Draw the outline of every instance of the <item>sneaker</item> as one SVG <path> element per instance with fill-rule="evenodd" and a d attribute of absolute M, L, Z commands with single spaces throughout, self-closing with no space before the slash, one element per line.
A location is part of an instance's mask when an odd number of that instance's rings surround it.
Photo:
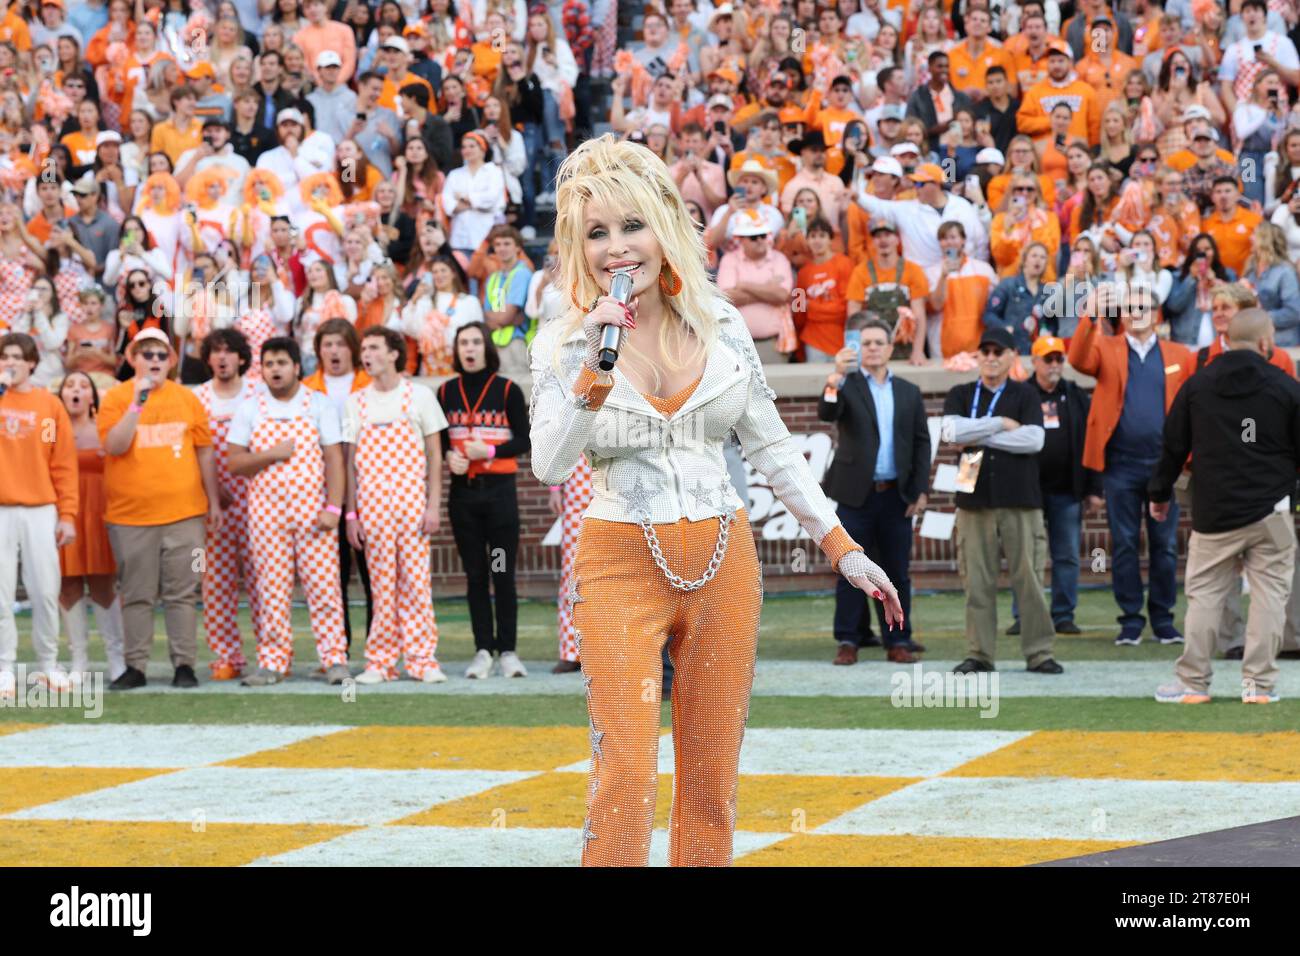
<path fill-rule="evenodd" d="M 500 663 L 502 676 L 514 678 L 527 676 L 527 672 L 516 652 L 503 652 L 500 656 Z"/>
<path fill-rule="evenodd" d="M 1130 631 L 1123 631 L 1114 639 L 1114 646 L 1138 646 L 1141 642 L 1141 634 Z"/>
<path fill-rule="evenodd" d="M 560 660 L 553 668 L 551 674 L 562 674 L 580 671 L 581 666 L 579 661 L 568 661 Z"/>
<path fill-rule="evenodd" d="M 448 678 L 440 666 L 436 662 L 426 669 L 420 680 L 424 683 L 442 683 L 446 682 Z"/>
<path fill-rule="evenodd" d="M 1017 620 L 1005 631 L 1006 635 L 1013 636 L 1018 636 L 1021 632 L 1021 625 L 1019 620 Z"/>
<path fill-rule="evenodd" d="M 54 692 L 67 692 L 71 687 L 71 682 L 67 673 L 57 665 L 46 672 L 36 675 L 37 682 L 43 686 Z"/>
<path fill-rule="evenodd" d="M 1178 630 L 1171 626 L 1155 631 L 1155 637 L 1158 642 L 1163 645 L 1180 645 L 1184 644 L 1184 637 Z"/>
<path fill-rule="evenodd" d="M 175 668 L 174 677 L 172 683 L 173 687 L 189 689 L 198 688 L 198 681 L 193 669 L 190 665 L 180 665 Z"/>
<path fill-rule="evenodd" d="M 321 677 L 331 685 L 341 685 L 353 676 L 347 664 L 339 663 L 326 668 Z"/>
<path fill-rule="evenodd" d="M 210 663 L 211 680 L 216 681 L 224 681 L 237 679 L 242 676 L 242 668 L 225 661 L 218 661 Z"/>
<path fill-rule="evenodd" d="M 526 242 L 530 242 L 536 239 L 537 233 L 535 227 L 526 224 L 520 231 L 521 236 Z"/>
<path fill-rule="evenodd" d="M 366 685 L 378 685 L 386 682 L 390 679 L 381 671 L 369 668 L 367 668 L 355 678 L 357 684 Z"/>
<path fill-rule="evenodd" d="M 1245 704 L 1268 704 L 1280 702 L 1281 698 L 1276 692 L 1270 691 L 1262 692 L 1257 690 L 1252 694 L 1243 693 L 1241 701 Z"/>
<path fill-rule="evenodd" d="M 1063 673 L 1065 668 L 1052 658 L 1048 658 L 1035 665 L 1026 667 L 1026 672 L 1055 675 Z"/>
<path fill-rule="evenodd" d="M 1188 688 L 1180 682 L 1175 681 L 1158 687 L 1155 693 L 1155 698 L 1158 703 L 1204 704 L 1210 702 L 1210 695 L 1206 692 L 1200 692 Z"/>
<path fill-rule="evenodd" d="M 972 658 L 968 658 L 964 660 L 953 669 L 953 673 L 964 674 L 982 672 L 992 672 L 996 670 L 994 665 Z"/>
<path fill-rule="evenodd" d="M 272 686 L 283 682 L 287 675 L 267 668 L 260 667 L 256 672 L 243 678 L 241 682 L 242 686 L 257 687 Z"/>
<path fill-rule="evenodd" d="M 129 666 L 109 685 L 109 690 L 127 690 L 142 687 L 147 685 L 146 675 L 141 671 Z"/>
<path fill-rule="evenodd" d="M 470 679 L 484 679 L 490 676 L 493 664 L 493 658 L 491 652 L 486 650 L 479 650 L 466 670 L 465 676 Z"/>
<path fill-rule="evenodd" d="M 1082 633 L 1081 629 L 1073 620 L 1067 619 L 1055 624 L 1054 629 L 1057 634 L 1077 635 Z"/>
<path fill-rule="evenodd" d="M 0 671 L 0 699 L 13 700 L 16 696 L 16 683 L 14 675 L 8 671 Z"/>

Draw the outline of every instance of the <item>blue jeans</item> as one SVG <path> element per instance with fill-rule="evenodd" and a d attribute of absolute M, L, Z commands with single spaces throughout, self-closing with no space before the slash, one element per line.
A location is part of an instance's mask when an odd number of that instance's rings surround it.
<path fill-rule="evenodd" d="M 523 131 L 527 162 L 521 181 L 522 193 L 522 225 L 535 226 L 535 201 L 537 193 L 536 178 L 542 158 L 545 154 L 545 138 L 542 125 L 534 123 L 525 123 Z"/>
<path fill-rule="evenodd" d="M 1172 500 L 1166 521 L 1156 522 L 1148 513 L 1147 485 L 1157 464 L 1155 460 L 1112 460 L 1102 475 L 1111 541 L 1111 562 L 1114 595 L 1121 611 L 1118 620 L 1124 633 L 1141 634 L 1146 621 L 1142 614 L 1144 586 L 1140 574 L 1140 533 L 1145 521 L 1149 558 L 1148 610 L 1153 631 L 1172 628 L 1176 598 L 1177 529 L 1179 514 L 1178 502 Z"/>
<path fill-rule="evenodd" d="M 1265 202 L 1265 189 L 1266 185 L 1264 171 L 1267 152 L 1243 150 L 1239 153 L 1238 164 L 1239 176 L 1242 182 L 1242 196 L 1249 201 L 1257 201 L 1261 203 Z"/>
<path fill-rule="evenodd" d="M 913 525 L 905 513 L 907 506 L 895 487 L 884 491 L 871 493 L 860 508 L 840 503 L 836 512 L 846 531 L 885 572 L 898 592 L 904 616 L 904 626 L 900 629 L 888 630 L 885 623 L 883 606 L 842 576 L 837 577 L 833 631 L 836 642 L 860 645 L 872 635 L 868 603 L 874 603 L 885 646 L 908 645 L 912 639 L 910 606 L 911 594 L 909 567 Z"/>
<path fill-rule="evenodd" d="M 1054 624 L 1058 625 L 1073 620 L 1077 602 L 1081 532 L 1081 502 L 1068 493 L 1045 493 L 1044 498 L 1044 511 L 1052 567 L 1051 580 L 1051 616 Z M 1012 614 L 1019 621 L 1018 601 L 1013 590 Z"/>

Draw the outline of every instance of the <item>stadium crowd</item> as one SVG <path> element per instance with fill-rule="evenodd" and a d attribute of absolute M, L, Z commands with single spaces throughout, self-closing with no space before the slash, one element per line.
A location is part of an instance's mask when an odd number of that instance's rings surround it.
<path fill-rule="evenodd" d="M 1122 646 L 1137 644 L 1148 622 L 1157 641 L 1182 643 L 1174 623 L 1177 509 L 1158 475 L 1166 430 L 1182 386 L 1243 347 L 1294 380 L 1286 347 L 1300 345 L 1300 13 L 1294 0 L 1073 0 L 776 0 L 651 2 L 620 13 L 620 0 L 337 0 L 0 0 L 0 415 L 0 554 L 21 553 L 40 667 L 52 685 L 69 680 L 56 662 L 59 611 L 82 670 L 89 603 L 110 646 L 114 687 L 143 685 L 155 603 L 163 603 L 176 683 L 193 687 L 199 592 L 216 677 L 264 686 L 285 679 L 292 651 L 288 604 L 296 569 L 309 603 L 323 677 L 345 680 L 351 626 L 341 602 L 355 565 L 367 596 L 366 668 L 359 679 L 441 678 L 426 564 L 447 465 L 452 527 L 464 562 L 477 652 L 469 675 L 524 674 L 515 651 L 516 457 L 528 451 L 527 354 L 540 324 L 569 310 L 571 294 L 553 284 L 559 250 L 546 243 L 558 164 L 576 143 L 606 127 L 660 155 L 682 192 L 717 284 L 741 310 L 763 362 L 833 363 L 819 413 L 838 425 L 841 453 L 826 481 L 845 521 L 906 595 L 912 524 L 930 489 L 930 438 L 909 366 L 979 374 L 947 395 L 941 439 L 961 449 L 956 537 L 969 596 L 966 672 L 992 668 L 999 548 L 1010 562 L 1023 650 L 1030 670 L 1058 674 L 1051 635 L 1074 632 L 1081 513 L 1106 507 Z M 873 641 L 862 595 L 840 587 L 836 612 L 837 664 Z M 0 694 L 12 693 L 14 562 L 0 576 Z M 589 477 L 581 468 L 551 500 L 565 519 L 567 568 Z M 259 661 L 250 669 L 234 617 L 241 586 L 251 598 Z M 1230 608 L 1216 632 L 1229 656 L 1260 640 Z M 560 600 L 560 671 L 577 669 L 577 647 Z M 909 628 L 886 636 L 891 661 L 916 659 Z M 1060 376 L 1066 364 L 1098 380 L 1091 397 Z M 1300 612 L 1293 587 L 1284 648 L 1295 650 Z M 1144 590 L 1138 560 L 1144 526 L 1151 566 Z M 1050 605 L 1041 590 L 1048 550 L 1053 567 Z M 1272 672 L 1256 661 L 1263 698 Z M 435 393 L 412 378 L 447 379 Z"/>

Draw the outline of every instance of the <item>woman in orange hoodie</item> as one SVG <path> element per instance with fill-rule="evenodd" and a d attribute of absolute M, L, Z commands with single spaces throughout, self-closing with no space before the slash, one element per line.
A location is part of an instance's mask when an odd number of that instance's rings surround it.
<path fill-rule="evenodd" d="M 1038 242 L 1047 248 L 1050 257 L 1045 281 L 1052 281 L 1055 273 L 1053 265 L 1057 257 L 1061 239 L 1059 220 L 1048 207 L 1044 199 L 1038 177 L 1031 173 L 1017 173 L 1012 176 L 1010 185 L 990 226 L 990 250 L 1000 278 L 1012 276 L 1018 271 L 1021 254 L 1030 242 Z"/>

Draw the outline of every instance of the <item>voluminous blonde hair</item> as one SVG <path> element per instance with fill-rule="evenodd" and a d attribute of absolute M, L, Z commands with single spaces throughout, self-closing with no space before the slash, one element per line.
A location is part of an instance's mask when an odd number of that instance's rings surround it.
<path fill-rule="evenodd" d="M 1279 263 L 1285 264 L 1289 263 L 1288 247 L 1285 233 L 1281 228 L 1265 220 L 1256 226 L 1255 239 L 1255 249 L 1248 258 L 1245 264 L 1245 276 L 1263 272 Z"/>
<path fill-rule="evenodd" d="M 557 177 L 555 238 L 560 252 L 560 287 L 570 294 L 569 306 L 560 328 L 552 363 L 558 363 L 559 345 L 582 325 L 585 313 L 572 300 L 586 307 L 603 292 L 588 270 L 584 252 L 586 241 L 584 221 L 588 204 L 595 203 L 609 209 L 635 213 L 644 220 L 663 250 L 664 261 L 682 280 L 678 295 L 665 296 L 657 285 L 644 293 L 661 295 L 666 315 L 659 334 L 662 354 L 682 356 L 681 366 L 669 360 L 674 372 L 693 363 L 710 350 L 717 339 L 719 310 L 725 302 L 705 271 L 706 247 L 665 164 L 645 146 L 606 135 L 583 143 L 563 161 Z M 630 343 L 619 360 L 645 370 L 657 388 L 660 373 Z"/>

